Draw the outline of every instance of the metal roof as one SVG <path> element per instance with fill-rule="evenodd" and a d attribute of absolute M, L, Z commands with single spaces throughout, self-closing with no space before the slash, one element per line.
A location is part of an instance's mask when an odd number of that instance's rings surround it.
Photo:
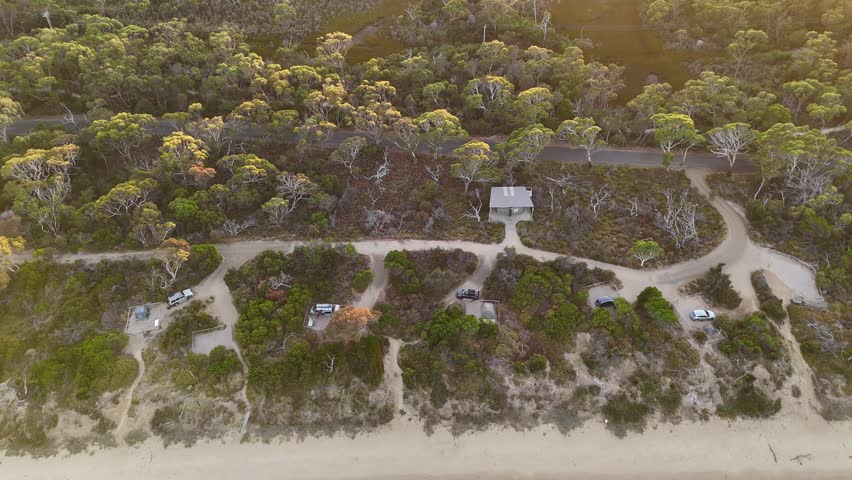
<path fill-rule="evenodd" d="M 504 186 L 500 187 L 491 187 L 490 208 L 530 208 L 534 207 L 531 197 L 532 193 L 531 189 L 524 187 L 517 187 Z"/>

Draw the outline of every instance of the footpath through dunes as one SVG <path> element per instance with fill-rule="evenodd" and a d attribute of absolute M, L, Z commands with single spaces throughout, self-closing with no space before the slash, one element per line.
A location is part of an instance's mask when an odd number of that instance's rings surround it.
<path fill-rule="evenodd" d="M 2 478 L 40 480 L 135 480 L 166 479 L 196 480 L 269 479 L 443 479 L 447 478 L 578 479 L 767 479 L 846 480 L 852 466 L 849 422 L 828 423 L 822 420 L 790 417 L 756 421 L 730 422 L 717 418 L 704 422 L 665 423 L 619 440 L 600 422 L 593 421 L 564 435 L 549 426 L 522 431 L 495 427 L 455 437 L 442 427 L 428 436 L 419 421 L 397 421 L 375 432 L 350 436 L 346 434 L 260 443 L 242 443 L 238 437 L 200 443 L 188 448 L 180 446 L 163 447 L 156 438 L 135 447 L 122 447 L 97 451 L 90 455 L 56 456 L 34 460 L 26 457 L 2 458 Z"/>

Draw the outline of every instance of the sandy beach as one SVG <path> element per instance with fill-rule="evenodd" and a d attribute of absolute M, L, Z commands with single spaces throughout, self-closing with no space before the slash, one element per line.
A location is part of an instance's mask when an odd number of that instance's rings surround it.
<path fill-rule="evenodd" d="M 564 437 L 548 427 L 526 432 L 492 429 L 455 438 L 442 429 L 428 437 L 417 422 L 398 421 L 376 432 L 352 438 L 341 436 L 263 443 L 240 443 L 236 439 L 203 443 L 190 448 L 178 446 L 163 448 L 158 440 L 149 440 L 140 447 L 124 447 L 75 455 L 59 455 L 47 458 L 4 457 L 0 466 L 0 476 L 4 479 L 134 480 L 153 479 L 212 480 L 241 478 L 262 479 L 307 479 L 534 478 L 612 478 L 649 479 L 682 478 L 698 479 L 739 478 L 757 479 L 771 478 L 848 479 L 852 473 L 852 422 L 828 423 L 817 417 L 785 416 L 766 421 L 728 422 L 717 419 L 701 423 L 661 424 L 620 440 L 612 435 L 596 420 Z"/>

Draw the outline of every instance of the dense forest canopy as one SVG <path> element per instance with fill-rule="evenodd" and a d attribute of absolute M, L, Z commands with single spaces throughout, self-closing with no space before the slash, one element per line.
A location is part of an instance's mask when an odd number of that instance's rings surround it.
<path fill-rule="evenodd" d="M 488 0 L 424 0 L 404 7 L 394 2 L 304 2 L 295 0 L 222 2 L 197 14 L 197 2 L 3 2 L 0 6 L 5 38 L 0 46 L 0 130 L 3 134 L 3 205 L 23 220 L 19 231 L 30 243 L 63 247 L 155 246 L 172 234 L 198 239 L 237 234 L 260 223 L 277 228 L 297 212 L 310 219 L 312 235 L 324 232 L 346 195 L 339 181 L 303 163 L 307 151 L 338 146 L 330 160 L 354 173 L 360 157 L 376 157 L 382 145 L 410 151 L 436 184 L 448 173 L 471 185 L 515 179 L 515 173 L 529 167 L 547 143 L 558 142 L 592 152 L 605 144 L 659 146 L 664 164 L 686 160 L 689 150 L 705 149 L 735 165 L 736 159 L 749 154 L 761 172 L 746 195 L 759 204 L 748 208 L 755 218 L 769 207 L 778 215 L 826 224 L 819 236 L 836 239 L 830 254 L 811 252 L 807 259 L 836 270 L 848 247 L 848 153 L 852 108 L 852 47 L 848 1 L 656 1 L 630 5 L 637 24 L 619 26 L 621 35 L 650 28 L 661 42 L 689 57 L 679 65 L 693 77 L 679 85 L 648 77 L 637 96 L 625 96 L 625 66 L 596 59 L 600 45 L 580 35 L 568 21 L 573 7 L 580 23 L 588 13 L 571 2 Z M 376 20 L 381 35 L 398 41 L 397 52 L 358 61 L 349 52 L 360 44 L 370 45 L 370 28 L 352 35 L 323 29 L 351 15 L 352 28 Z M 509 135 L 494 151 L 471 143 L 455 152 L 462 162 L 449 168 L 439 158 L 440 147 L 450 138 L 497 133 Z M 63 114 L 70 129 L 39 130 L 12 138 L 7 129 L 18 117 Z M 385 210 L 367 209 L 361 233 L 377 234 L 392 223 Z M 297 154 L 278 157 L 271 146 L 277 142 L 295 142 Z M 390 163 L 371 176 L 379 190 Z M 355 136 L 345 142 L 329 142 L 339 130 Z M 416 155 L 418 148 L 432 151 L 432 160 Z M 394 12 L 383 19 L 372 13 L 387 8 Z M 613 11 L 618 6 L 604 1 L 600 10 Z"/>

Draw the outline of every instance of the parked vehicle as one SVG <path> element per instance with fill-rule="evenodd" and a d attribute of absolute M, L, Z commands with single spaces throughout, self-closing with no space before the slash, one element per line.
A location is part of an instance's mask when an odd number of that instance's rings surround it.
<path fill-rule="evenodd" d="M 175 306 L 190 300 L 194 295 L 191 289 L 187 289 L 182 291 L 174 293 L 168 297 L 168 303 L 169 307 Z"/>
<path fill-rule="evenodd" d="M 318 316 L 336 313 L 340 309 L 340 305 L 334 304 L 314 304 L 310 310 L 310 314 Z"/>
<path fill-rule="evenodd" d="M 693 310 L 689 315 L 691 320 L 696 321 L 711 321 L 716 319 L 714 312 L 707 310 Z"/>
<path fill-rule="evenodd" d="M 456 292 L 456 298 L 459 299 L 477 300 L 480 299 L 480 291 L 472 289 L 461 289 Z"/>
<path fill-rule="evenodd" d="M 604 296 L 606 297 L 601 297 L 595 300 L 595 305 L 598 307 L 609 307 L 614 306 L 614 302 L 615 298 L 611 296 Z"/>

